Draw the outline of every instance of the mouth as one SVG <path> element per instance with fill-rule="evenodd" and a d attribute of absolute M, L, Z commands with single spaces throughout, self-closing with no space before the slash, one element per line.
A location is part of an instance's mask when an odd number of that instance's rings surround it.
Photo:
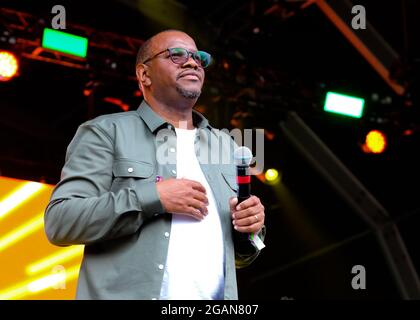
<path fill-rule="evenodd" d="M 184 78 L 183 79 L 195 81 L 201 81 L 201 76 L 199 74 L 191 72 L 186 72 L 188 73 L 179 74 L 178 79 Z"/>

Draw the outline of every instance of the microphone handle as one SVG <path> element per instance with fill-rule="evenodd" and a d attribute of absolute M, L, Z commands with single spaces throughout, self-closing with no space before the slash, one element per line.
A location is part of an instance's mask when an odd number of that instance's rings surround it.
<path fill-rule="evenodd" d="M 238 190 L 237 192 L 238 204 L 249 198 L 251 194 L 251 188 L 249 170 L 249 166 L 237 166 L 237 178 Z M 236 243 L 236 247 L 240 252 L 244 253 L 250 251 L 249 240 L 249 233 L 241 233 L 235 230 L 234 229 L 233 235 Z"/>
<path fill-rule="evenodd" d="M 238 204 L 249 198 L 251 194 L 251 185 L 250 183 L 246 183 L 244 184 L 238 184 L 238 193 L 237 191 Z"/>
<path fill-rule="evenodd" d="M 237 178 L 238 190 L 237 192 L 238 204 L 245 200 L 249 198 L 251 194 L 251 186 L 250 182 L 251 178 L 249 173 L 249 166 L 237 166 Z"/>

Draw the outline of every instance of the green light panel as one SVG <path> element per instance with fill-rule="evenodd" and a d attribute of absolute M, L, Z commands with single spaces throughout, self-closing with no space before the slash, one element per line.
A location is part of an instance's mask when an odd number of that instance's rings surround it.
<path fill-rule="evenodd" d="M 88 43 L 88 39 L 83 37 L 74 35 L 53 29 L 45 28 L 44 31 L 42 41 L 42 47 L 72 55 L 80 57 L 85 58 L 87 54 Z"/>
<path fill-rule="evenodd" d="M 357 118 L 361 118 L 363 112 L 365 100 L 362 98 L 355 97 L 341 94 L 332 92 L 328 92 L 326 96 L 324 107 L 324 111 L 353 117 Z"/>

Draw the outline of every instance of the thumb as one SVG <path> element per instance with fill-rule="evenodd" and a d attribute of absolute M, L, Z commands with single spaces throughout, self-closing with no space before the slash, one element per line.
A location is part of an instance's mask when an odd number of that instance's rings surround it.
<path fill-rule="evenodd" d="M 235 210 L 235 206 L 236 206 L 238 202 L 238 198 L 236 197 L 231 197 L 229 201 L 230 206 L 230 210 L 233 212 Z"/>

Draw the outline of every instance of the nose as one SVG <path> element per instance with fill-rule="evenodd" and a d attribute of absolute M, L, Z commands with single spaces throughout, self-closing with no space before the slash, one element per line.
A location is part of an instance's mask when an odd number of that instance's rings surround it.
<path fill-rule="evenodd" d="M 188 58 L 188 59 L 184 64 L 183 66 L 189 66 L 195 69 L 198 69 L 199 65 L 200 67 L 199 63 L 197 63 L 193 57 L 192 53 L 189 53 Z"/>

